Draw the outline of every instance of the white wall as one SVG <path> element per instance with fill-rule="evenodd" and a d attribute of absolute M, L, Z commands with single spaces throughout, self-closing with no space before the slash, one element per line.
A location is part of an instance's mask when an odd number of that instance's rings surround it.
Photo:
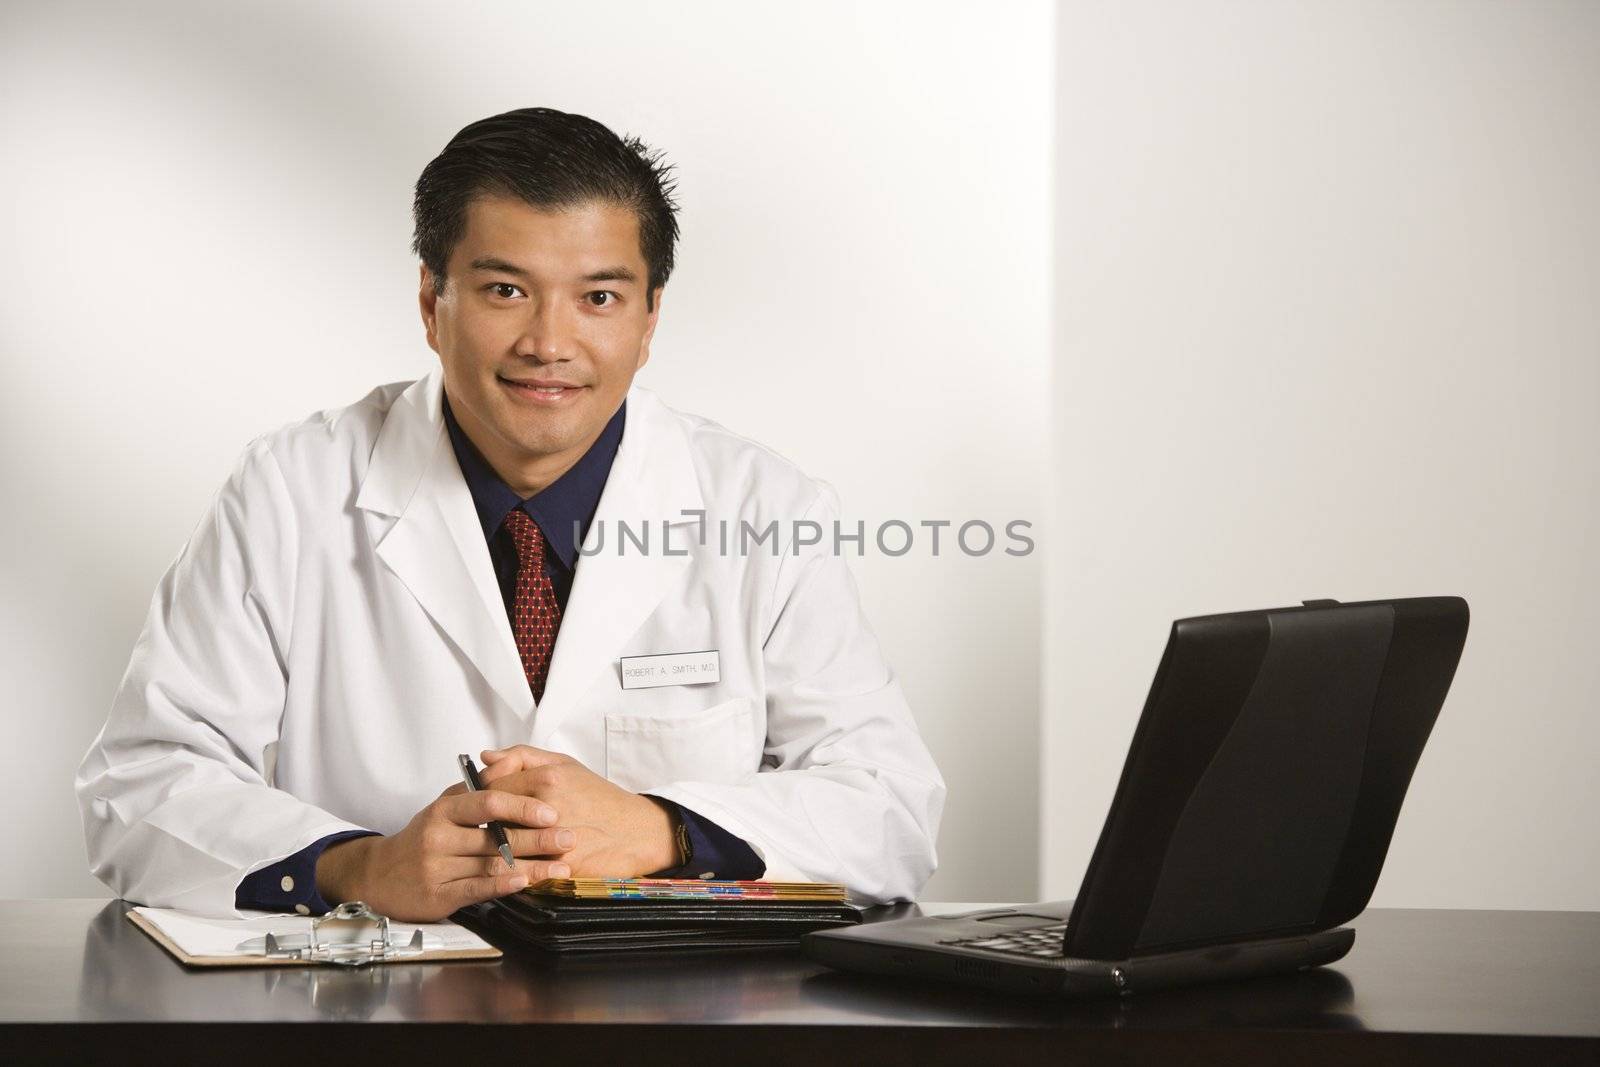
<path fill-rule="evenodd" d="M 1378 1 L 1170 3 L 1074 0 L 1059 11 L 1054 547 L 1049 555 L 1041 881 L 1047 897 L 1072 896 L 1092 848 L 1171 618 L 1300 601 L 1459 593 L 1471 602 L 1473 621 L 1457 679 L 1412 784 L 1374 903 L 1395 906 L 1600 908 L 1600 862 L 1596 842 L 1600 603 L 1600 429 L 1600 4 Z"/>
<path fill-rule="evenodd" d="M 774 446 L 838 487 L 854 517 L 1051 519 L 1034 558 L 867 558 L 856 567 L 871 613 L 952 786 L 933 899 L 1070 896 L 1086 861 L 1170 620 L 1183 614 L 1334 598 L 1461 592 L 1475 611 L 1465 659 L 1400 821 L 1378 904 L 1600 907 L 1595 834 L 1596 620 L 1597 310 L 1600 7 L 1582 2 L 1073 3 L 891 3 L 611 5 L 605 22 L 573 5 L 279 4 L 9 5 L 0 16 L 0 197 L 0 348 L 9 387 L 0 400 L 0 482 L 12 503 L 0 542 L 0 670 L 9 684 L 0 897 L 102 893 L 84 869 L 70 772 L 102 719 L 155 585 L 244 443 L 258 432 L 430 366 L 416 318 L 408 209 L 415 174 L 458 127 L 490 112 L 537 103 L 585 112 L 664 147 L 681 168 L 685 236 L 646 385 Z"/>
<path fill-rule="evenodd" d="M 103 894 L 86 870 L 70 775 L 104 717 L 155 585 L 247 440 L 286 421 L 360 398 L 373 384 L 418 376 L 432 364 L 416 313 L 416 265 L 408 254 L 410 189 L 423 165 L 468 121 L 535 103 L 585 113 L 664 148 L 680 167 L 683 241 L 644 383 L 671 401 L 764 441 L 839 488 L 849 519 L 1040 518 L 1048 417 L 1052 11 L 1047 3 L 817 3 L 763 9 L 740 3 L 215 5 L 198 3 L 8 5 L 0 19 L 0 197 L 7 256 L 0 260 L 0 354 L 8 378 L 0 415 L 0 482 L 11 504 L 0 544 L 8 739 L 0 760 L 8 818 L 0 828 L 0 897 Z M 1036 890 L 1039 556 L 977 558 L 870 557 L 855 568 L 873 619 L 951 787 L 932 899 L 1026 898 Z"/>

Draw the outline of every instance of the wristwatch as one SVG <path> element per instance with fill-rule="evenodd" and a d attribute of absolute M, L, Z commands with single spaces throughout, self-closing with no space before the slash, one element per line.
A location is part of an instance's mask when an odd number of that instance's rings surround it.
<path fill-rule="evenodd" d="M 684 819 L 675 806 L 672 815 L 674 837 L 678 856 L 677 866 L 680 870 L 692 862 L 694 854 L 692 842 Z"/>

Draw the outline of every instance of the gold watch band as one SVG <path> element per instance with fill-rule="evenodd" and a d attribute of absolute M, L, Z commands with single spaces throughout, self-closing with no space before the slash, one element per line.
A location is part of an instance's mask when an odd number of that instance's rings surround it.
<path fill-rule="evenodd" d="M 677 866 L 681 868 L 691 862 L 694 854 L 691 840 L 686 826 L 681 814 L 674 812 L 673 820 L 674 826 L 674 834 L 678 857 Z"/>

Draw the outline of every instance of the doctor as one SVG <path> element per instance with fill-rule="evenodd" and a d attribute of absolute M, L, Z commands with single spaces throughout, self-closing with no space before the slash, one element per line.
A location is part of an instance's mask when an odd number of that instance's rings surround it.
<path fill-rule="evenodd" d="M 833 492 L 769 450 L 706 420 L 678 412 L 632 382 L 648 359 L 678 230 L 665 166 L 642 145 L 582 116 L 526 108 L 468 125 L 422 173 L 414 198 L 422 323 L 441 366 L 420 381 L 381 386 L 352 406 L 322 412 L 253 441 L 159 586 L 107 721 L 76 777 L 92 870 L 122 897 L 222 916 L 258 908 L 316 913 L 341 900 L 362 899 L 395 918 L 426 921 L 547 877 L 672 875 L 839 881 L 869 899 L 911 898 L 930 876 L 945 787 L 865 619 L 850 575 L 828 536 L 839 511 Z M 457 752 L 481 753 L 486 791 L 451 785 Z M 481 825 L 492 818 L 513 824 L 509 868 Z"/>

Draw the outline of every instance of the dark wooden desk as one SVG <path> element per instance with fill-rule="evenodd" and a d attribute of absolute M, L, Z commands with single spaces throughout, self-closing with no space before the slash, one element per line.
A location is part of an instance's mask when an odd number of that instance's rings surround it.
<path fill-rule="evenodd" d="M 323 1063 L 521 1064 L 636 1059 L 642 1063 L 941 1063 L 978 1057 L 978 1063 L 1103 1061 L 1122 1063 L 1600 1063 L 1600 913 L 1374 910 L 1359 918 L 1354 950 L 1336 966 L 1295 976 L 1101 1002 L 1031 1003 L 954 987 L 886 982 L 827 971 L 794 954 L 566 964 L 515 953 L 502 961 L 393 965 L 360 970 L 292 968 L 189 972 L 123 918 L 124 903 L 92 900 L 0 901 L 0 1062 L 263 1064 L 286 1067 Z"/>

